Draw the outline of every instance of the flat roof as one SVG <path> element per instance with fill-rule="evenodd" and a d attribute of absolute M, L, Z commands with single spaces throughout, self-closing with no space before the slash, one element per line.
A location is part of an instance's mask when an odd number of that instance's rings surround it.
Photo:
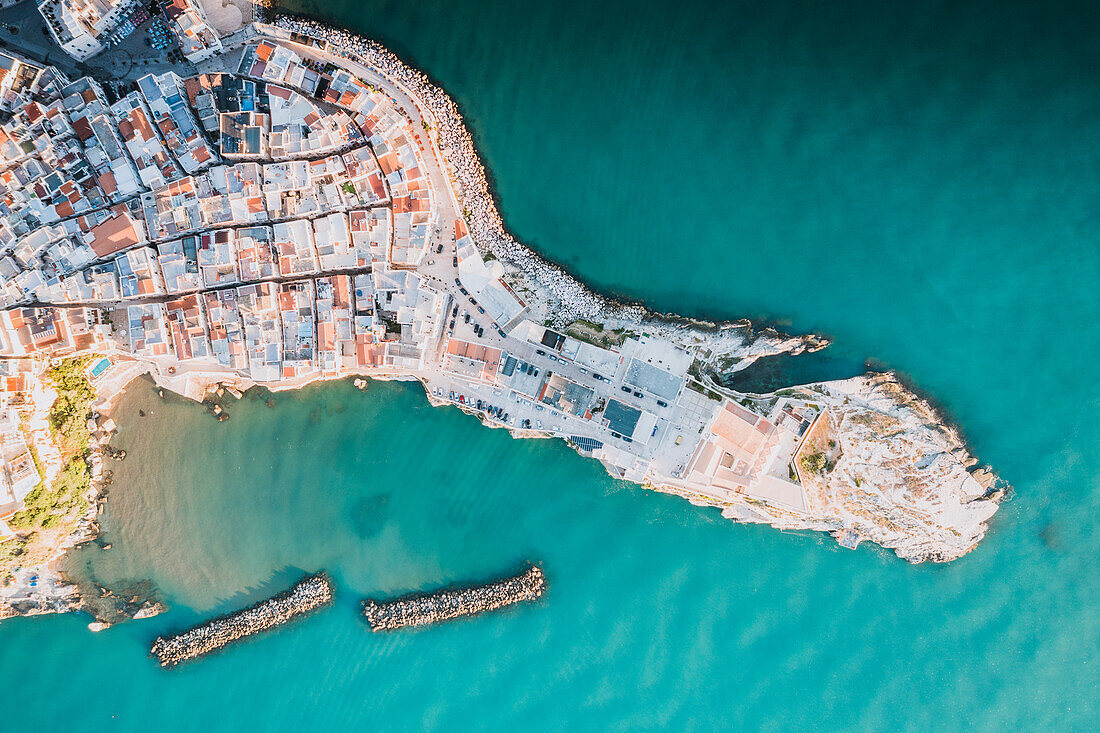
<path fill-rule="evenodd" d="M 626 382 L 638 388 L 649 392 L 665 400 L 671 401 L 677 397 L 684 383 L 684 379 L 633 357 L 629 364 L 625 378 Z"/>
<path fill-rule="evenodd" d="M 604 412 L 604 417 L 608 422 L 608 429 L 616 433 L 628 437 L 632 436 L 642 414 L 640 410 L 629 406 L 615 399 L 610 399 Z"/>

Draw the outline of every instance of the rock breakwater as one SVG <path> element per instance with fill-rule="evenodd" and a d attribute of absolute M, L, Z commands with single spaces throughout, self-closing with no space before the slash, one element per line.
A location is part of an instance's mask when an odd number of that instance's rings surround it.
<path fill-rule="evenodd" d="M 334 594 L 333 583 L 322 573 L 306 577 L 289 590 L 240 611 L 217 618 L 175 635 L 158 637 L 152 644 L 151 652 L 165 668 L 210 654 L 235 641 L 273 628 L 300 616 L 328 605 L 332 602 Z"/>
<path fill-rule="evenodd" d="M 516 575 L 483 585 L 441 590 L 425 594 L 413 594 L 386 601 L 365 599 L 363 613 L 373 631 L 387 631 L 409 626 L 423 626 L 500 609 L 520 602 L 536 600 L 546 591 L 547 581 L 541 568 L 529 564 L 526 569 Z"/>

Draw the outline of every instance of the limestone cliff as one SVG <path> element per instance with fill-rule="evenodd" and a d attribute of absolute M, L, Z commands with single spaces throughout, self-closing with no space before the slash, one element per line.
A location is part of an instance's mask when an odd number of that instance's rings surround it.
<path fill-rule="evenodd" d="M 752 501 L 724 507 L 723 515 L 739 521 L 764 522 L 783 528 L 825 530 L 839 537 L 848 529 L 861 538 L 891 549 L 910 562 L 954 560 L 972 550 L 983 537 L 1006 489 L 987 469 L 979 469 L 956 430 L 948 426 L 927 402 L 914 394 L 891 373 L 880 373 L 793 389 L 800 396 L 825 408 L 813 425 L 795 459 L 794 467 L 806 490 L 808 516 L 801 516 Z"/>

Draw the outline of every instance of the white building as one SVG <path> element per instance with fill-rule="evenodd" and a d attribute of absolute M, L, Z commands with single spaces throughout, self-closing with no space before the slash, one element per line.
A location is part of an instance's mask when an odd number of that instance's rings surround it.
<path fill-rule="evenodd" d="M 170 27 L 177 37 L 184 57 L 193 64 L 212 57 L 223 49 L 218 33 L 210 24 L 200 3 L 193 0 L 169 0 L 163 4 L 164 14 L 168 18 Z"/>
<path fill-rule="evenodd" d="M 79 61 L 83 61 L 97 54 L 105 48 L 103 40 L 115 27 L 140 5 L 139 0 L 43 0 L 38 5 L 38 10 L 45 20 L 53 38 L 64 51 Z"/>

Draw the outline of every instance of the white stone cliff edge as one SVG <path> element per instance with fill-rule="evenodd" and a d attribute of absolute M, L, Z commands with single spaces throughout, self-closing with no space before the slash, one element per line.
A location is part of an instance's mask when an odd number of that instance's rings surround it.
<path fill-rule="evenodd" d="M 828 531 L 844 542 L 846 531 L 890 549 L 909 562 L 954 560 L 972 550 L 987 532 L 987 522 L 1008 490 L 989 469 L 978 469 L 956 429 L 948 426 L 930 405 L 890 374 L 870 374 L 798 390 L 830 413 L 813 427 L 822 431 L 827 422 L 837 447 L 823 474 L 810 474 L 800 469 L 810 515 L 734 492 L 720 499 L 672 477 L 651 471 L 641 481 L 650 488 L 684 496 L 694 503 L 722 507 L 723 516 L 739 521 L 767 523 L 779 528 Z M 432 139 L 446 166 L 475 243 L 515 269 L 545 297 L 546 311 L 556 326 L 582 319 L 603 324 L 607 328 L 646 329 L 693 352 L 710 374 L 699 375 L 706 386 L 734 399 L 746 397 L 719 386 L 714 377 L 744 368 L 760 357 L 825 348 L 828 340 L 818 337 L 789 337 L 769 329 L 755 335 L 747 322 L 714 324 L 651 313 L 641 306 L 617 303 L 599 295 L 516 240 L 505 227 L 490 190 L 484 167 L 455 102 L 422 72 L 408 65 L 379 43 L 311 20 L 278 14 L 273 26 L 322 40 L 338 55 L 360 61 L 406 90 L 432 125 Z"/>
<path fill-rule="evenodd" d="M 222 52 L 196 66 L 196 73 L 248 76 L 236 64 L 261 42 L 298 54 L 303 69 L 343 68 L 404 117 L 392 127 L 414 156 L 401 164 L 419 172 L 434 222 L 455 223 L 456 238 L 441 236 L 442 224 L 425 236 L 419 258 L 393 259 L 397 209 L 424 202 L 385 177 L 385 193 L 336 210 L 346 226 L 353 212 L 387 222 L 381 248 L 373 239 L 366 257 L 247 277 L 230 244 L 227 277 L 221 260 L 182 285 L 165 287 L 167 247 L 185 237 L 249 231 L 244 226 L 303 223 L 305 233 L 322 232 L 326 206 L 307 214 L 271 210 L 266 193 L 258 210 L 158 234 L 152 220 L 183 201 L 172 189 L 188 181 L 162 148 L 161 167 L 171 182 L 140 183 L 111 210 L 130 206 L 101 226 L 132 217 L 140 242 L 90 255 L 60 279 L 116 261 L 146 268 L 148 291 L 115 295 L 72 296 L 50 283 L 11 286 L 1 334 L 11 362 L 31 363 L 40 387 L 48 360 L 75 354 L 105 354 L 112 363 L 95 384 L 104 413 L 129 381 L 147 372 L 164 388 L 200 401 L 221 384 L 233 395 L 256 384 L 274 390 L 298 388 L 313 381 L 354 376 L 422 382 L 433 405 L 454 405 L 517 437 L 562 437 L 584 456 L 598 459 L 613 476 L 718 509 L 733 521 L 826 532 L 851 549 L 864 539 L 892 550 L 908 562 L 951 561 L 971 551 L 983 537 L 1006 489 L 969 454 L 958 432 L 893 374 L 871 374 L 755 395 L 725 388 L 728 376 L 764 357 L 825 348 L 827 339 L 754 329 L 749 322 L 713 323 L 668 315 L 600 295 L 511 236 L 500 217 L 485 171 L 457 106 L 443 90 L 380 44 L 314 21 L 280 15 L 224 37 Z M 357 188 L 327 177 L 321 163 L 359 152 L 358 165 L 381 170 L 378 148 L 398 146 L 378 129 L 340 140 L 323 153 L 255 156 L 234 165 L 212 159 L 192 171 L 197 181 L 216 170 L 244 179 L 263 162 L 308 163 L 336 198 Z M 64 599 L 46 604 L 42 590 L 22 582 L 7 589 L 41 611 L 72 606 L 70 589 L 50 575 L 52 592 Z M 331 366 L 321 358 L 320 331 L 338 332 L 341 317 L 355 329 Z M 320 113 L 365 118 L 349 106 L 311 100 Z M 517 309 L 486 313 L 482 305 L 514 295 Z M 200 130 L 196 142 L 170 150 L 177 157 L 211 143 Z M 234 352 L 213 349 L 216 309 L 222 345 L 236 339 Z M 47 326 L 58 332 L 48 349 L 38 341 Z M 39 275 L 34 257 L 18 276 Z M 74 243 L 88 233 L 73 228 Z M 58 120 L 67 114 L 55 100 Z"/>

